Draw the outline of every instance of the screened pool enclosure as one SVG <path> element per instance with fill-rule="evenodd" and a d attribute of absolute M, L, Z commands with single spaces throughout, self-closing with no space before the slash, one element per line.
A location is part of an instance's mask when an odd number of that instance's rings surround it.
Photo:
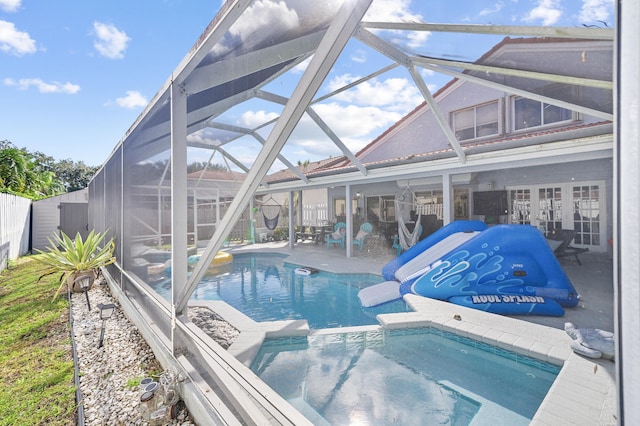
<path fill-rule="evenodd" d="M 425 13 L 389 18 L 370 0 L 305 1 L 228 0 L 138 119 L 134 122 L 90 184 L 90 226 L 115 236 L 117 262 L 106 269 L 114 295 L 145 337 L 164 366 L 181 370 L 188 379 L 182 383 L 183 398 L 199 423 L 304 424 L 308 421 L 264 385 L 256 382 L 250 370 L 210 340 L 186 318 L 187 302 L 216 254 L 229 241 L 251 242 L 250 227 L 241 228 L 241 236 L 231 235 L 240 223 L 251 223 L 262 199 L 273 193 L 288 193 L 289 214 L 279 220 L 291 233 L 296 223 L 293 194 L 309 189 L 340 187 L 346 200 L 356 196 L 352 186 L 434 177 L 442 182 L 445 224 L 453 220 L 453 186 L 457 175 L 504 168 L 509 161 L 533 159 L 541 147 L 516 147 L 517 153 L 468 148 L 454 130 L 452 120 L 441 111 L 433 94 L 452 78 L 574 112 L 612 123 L 636 145 L 637 111 L 631 122 L 618 119 L 615 93 L 625 75 L 614 75 L 615 56 L 628 45 L 637 47 L 636 29 L 624 35 L 626 20 L 615 24 L 616 29 L 600 26 L 553 27 L 513 26 L 506 22 L 489 25 L 472 25 L 437 22 L 445 2 L 435 2 L 433 17 Z M 366 163 L 356 153 L 373 139 L 369 133 L 381 134 L 406 113 L 426 102 L 449 146 L 427 161 L 415 156 Z M 506 36 L 514 38 L 550 38 L 592 41 L 610 48 L 585 55 L 586 67 L 552 73 L 543 51 L 514 62 L 484 61 L 480 57 Z M 315 144 L 326 157 L 344 157 L 344 164 L 333 172 L 306 173 L 296 154 L 304 144 Z M 340 117 L 351 113 L 365 126 L 378 119 L 370 113 L 373 106 L 389 116 L 382 127 L 365 130 L 357 141 L 341 125 Z M 410 88 L 397 91 L 397 102 L 407 103 L 400 115 L 393 103 L 381 103 L 374 88 L 381 81 L 408 81 Z M 590 149 L 549 154 L 592 158 L 613 157 L 617 168 L 616 143 L 611 137 Z M 154 270 L 161 270 L 172 289 L 167 302 L 153 290 Z M 635 295 L 625 304 L 638 307 L 636 271 L 630 271 L 630 284 L 620 279 L 617 290 Z M 353 107 L 350 93 L 370 89 L 370 106 Z M 639 245 L 621 240 L 615 204 L 609 231 L 617 244 Z M 619 395 L 637 395 L 637 385 L 619 381 Z M 288 169 L 291 178 L 270 183 L 268 175 L 280 169 Z M 637 95 L 638 67 L 634 66 L 627 93 Z M 199 250 L 203 255 L 191 270 L 186 259 Z M 352 205 L 346 202 L 347 226 L 351 228 Z M 637 17 L 640 6 L 634 5 L 624 12 Z M 628 203 L 637 199 L 637 192 L 622 195 Z M 628 57 L 637 62 L 639 53 L 629 47 Z M 635 408 L 625 406 L 626 415 L 636 419 Z M 623 347 L 618 360 L 621 369 L 626 351 Z M 350 241 L 344 255 L 353 255 Z M 617 320 L 625 323 L 625 310 Z M 634 318 L 628 327 L 640 326 Z M 638 158 L 635 151 L 626 158 Z M 546 160 L 536 156 L 539 165 Z"/>

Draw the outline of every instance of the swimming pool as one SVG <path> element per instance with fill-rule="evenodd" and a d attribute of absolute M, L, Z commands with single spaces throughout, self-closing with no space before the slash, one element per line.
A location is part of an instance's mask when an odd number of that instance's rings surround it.
<path fill-rule="evenodd" d="M 372 331 L 310 335 L 306 338 L 279 339 L 264 342 L 251 367 L 256 374 L 315 424 L 341 425 L 346 424 L 378 425 L 387 424 L 417 425 L 436 424 L 465 425 L 472 423 L 478 425 L 528 425 L 559 371 L 558 367 L 456 335 L 431 329 L 410 329 L 412 330 Z"/>
<path fill-rule="evenodd" d="M 299 267 L 285 262 L 286 256 L 274 254 L 234 254 L 233 263 L 220 270 L 218 275 L 203 277 L 190 300 L 222 300 L 256 321 L 260 322 L 265 321 L 306 319 L 310 328 L 315 329 L 378 324 L 375 315 L 382 313 L 407 312 L 408 308 L 402 300 L 373 308 L 362 308 L 357 293 L 361 288 L 381 282 L 381 277 L 367 274 L 335 274 L 324 272 L 306 276 L 295 274 L 295 268 Z M 166 297 L 170 296 L 168 289 L 157 289 Z"/>

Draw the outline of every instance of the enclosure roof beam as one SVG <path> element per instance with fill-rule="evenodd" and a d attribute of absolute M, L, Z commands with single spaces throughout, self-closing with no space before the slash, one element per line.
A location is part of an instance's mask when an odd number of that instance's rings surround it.
<path fill-rule="evenodd" d="M 206 127 L 214 128 L 244 135 L 250 135 L 253 131 L 252 129 L 240 126 L 212 121 L 208 121 Z"/>
<path fill-rule="evenodd" d="M 305 111 L 321 129 L 354 165 L 359 169 L 362 174 L 366 175 L 367 171 L 363 165 L 341 140 L 313 109 L 310 107 Z M 261 90 L 257 92 L 256 96 L 261 98 L 267 100 L 285 105 L 287 103 L 288 99 L 284 97 L 268 92 Z"/>
<path fill-rule="evenodd" d="M 177 71 L 174 75 L 174 81 L 181 84 L 194 72 L 196 68 L 212 50 L 215 46 L 228 32 L 232 25 L 236 23 L 243 14 L 246 9 L 253 3 L 253 0 L 230 0 L 223 3 L 221 10 L 207 28 L 177 67 Z"/>
<path fill-rule="evenodd" d="M 612 90 L 614 84 L 610 81 L 599 80 L 570 76 L 530 71 L 479 64 L 461 61 L 457 61 L 420 56 L 411 57 L 411 61 L 417 64 L 432 64 L 465 69 L 466 70 L 497 74 L 509 76 L 526 78 L 565 84 L 577 85 L 602 89 Z"/>
<path fill-rule="evenodd" d="M 159 109 L 168 102 L 170 86 L 174 83 L 179 84 L 183 82 L 185 77 L 189 75 L 220 40 L 244 12 L 246 8 L 252 4 L 253 0 L 229 0 L 224 2 L 219 12 L 185 57 L 181 61 L 170 79 L 164 83 L 161 88 L 152 99 L 130 127 L 120 142 L 121 143 L 142 127 L 141 125 L 151 116 L 153 111 Z M 170 133 L 170 123 L 166 122 L 164 125 L 164 133 Z M 159 134 L 156 138 L 160 138 Z"/>
<path fill-rule="evenodd" d="M 282 64 L 301 57 L 308 57 L 315 49 L 325 31 L 319 31 L 314 33 L 258 50 L 252 51 L 236 57 L 226 59 L 204 66 L 195 69 L 188 78 L 186 85 L 187 94 L 196 93 L 232 81 L 278 64 Z"/>
<path fill-rule="evenodd" d="M 246 135 L 251 136 L 264 146 L 265 142 L 264 138 L 259 134 L 255 131 L 251 129 L 239 126 L 222 123 L 210 122 L 209 125 L 211 127 L 229 131 Z M 307 177 L 294 165 L 285 157 L 279 153 L 277 158 L 284 164 L 297 176 L 302 180 L 306 182 L 308 181 Z"/>
<path fill-rule="evenodd" d="M 487 87 L 503 91 L 510 94 L 522 96 L 530 99 L 535 100 L 567 109 L 607 120 L 613 120 L 613 114 L 575 104 L 567 101 L 560 100 L 521 89 L 519 89 L 500 83 L 487 80 L 464 73 L 439 66 L 419 62 L 415 64 L 424 67 L 434 71 L 456 77 L 461 80 L 475 83 Z"/>
<path fill-rule="evenodd" d="M 392 30 L 442 32 L 469 33 L 480 34 L 522 36 L 547 37 L 581 39 L 614 40 L 615 32 L 614 28 L 572 27 L 536 26 L 481 25 L 475 24 L 446 24 L 424 23 L 382 22 L 361 22 L 361 28 Z"/>
<path fill-rule="evenodd" d="M 301 172 L 298 167 L 293 164 L 285 157 L 279 152 L 277 158 L 286 165 L 289 170 L 301 180 L 306 183 L 308 183 L 308 179 L 306 175 Z M 252 132 L 252 136 L 259 142 L 264 146 L 266 145 L 266 141 L 260 134 L 256 132 Z"/>
<path fill-rule="evenodd" d="M 361 174 L 366 175 L 367 171 L 366 167 L 361 162 L 332 130 L 317 113 L 312 107 L 308 107 L 306 111 L 307 113 L 343 153 L 355 167 L 359 170 Z"/>
<path fill-rule="evenodd" d="M 356 34 L 356 38 L 373 49 L 392 59 L 406 67 L 431 110 L 438 124 L 446 137 L 449 144 L 454 150 L 461 161 L 465 163 L 465 154 L 450 126 L 446 118 L 421 77 L 412 64 L 409 57 L 403 52 L 376 36 L 372 33 L 360 27 Z"/>
<path fill-rule="evenodd" d="M 222 148 L 218 146 L 214 147 L 213 148 L 213 149 L 221 153 L 224 157 L 232 162 L 238 167 L 246 173 L 250 172 L 248 168 L 242 163 L 238 160 L 232 155 Z"/>
<path fill-rule="evenodd" d="M 373 0 L 344 1 L 327 30 L 312 59 L 302 76 L 291 97 L 265 143 L 264 148 L 259 152 L 255 162 L 238 192 L 238 196 L 233 199 L 227 213 L 223 217 L 194 269 L 185 286 L 175 298 L 176 312 L 183 313 L 189 300 L 221 245 L 228 231 L 239 218 L 280 152 L 331 69 Z"/>
<path fill-rule="evenodd" d="M 315 99 L 311 104 L 315 104 L 332 97 L 340 93 L 357 86 L 369 80 L 385 73 L 393 69 L 398 68 L 399 64 L 395 62 L 377 71 L 366 76 L 356 80 L 329 93 Z"/>
<path fill-rule="evenodd" d="M 234 106 L 255 97 L 255 89 L 250 89 L 235 94 L 197 109 L 189 111 L 187 115 L 187 121 L 188 125 L 187 132 L 190 134 L 207 127 L 206 120 L 210 120 Z M 169 138 L 170 123 L 166 121 L 141 131 L 138 137 L 150 145 L 157 142 L 161 142 Z M 298 65 L 309 57 L 313 52 L 309 52 L 303 52 L 298 56 L 294 56 L 294 60 L 290 64 L 261 83 L 262 87 L 292 68 Z M 200 82 L 191 84 L 190 81 L 189 86 L 185 87 L 188 95 L 194 93 L 194 89 L 205 90 L 204 83 Z M 216 80 L 221 84 L 228 81 Z M 226 60 L 222 62 L 228 65 Z M 265 67 L 260 67 L 256 69 L 262 69 Z M 306 44 L 309 44 L 309 37 Z M 228 69 L 233 69 L 233 67 L 228 67 Z"/>

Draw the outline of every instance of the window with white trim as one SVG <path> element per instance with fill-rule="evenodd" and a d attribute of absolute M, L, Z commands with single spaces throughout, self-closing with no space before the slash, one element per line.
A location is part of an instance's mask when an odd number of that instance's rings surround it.
<path fill-rule="evenodd" d="M 461 141 L 490 136 L 498 135 L 501 131 L 500 102 L 497 100 L 492 102 L 453 112 L 452 115 L 452 127 L 457 139 Z"/>
<path fill-rule="evenodd" d="M 512 97 L 512 104 L 513 118 L 512 129 L 515 131 L 558 123 L 571 121 L 575 119 L 573 112 L 570 110 L 542 102 L 522 97 Z"/>

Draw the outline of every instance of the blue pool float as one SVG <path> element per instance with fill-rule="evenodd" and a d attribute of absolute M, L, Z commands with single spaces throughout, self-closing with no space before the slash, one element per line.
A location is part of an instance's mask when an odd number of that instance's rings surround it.
<path fill-rule="evenodd" d="M 482 226 L 472 221 L 460 221 L 464 223 L 454 222 L 441 230 L 442 232 L 428 243 L 422 244 L 426 239 L 403 254 L 404 258 L 385 265 L 382 272 L 394 270 L 394 278 L 400 282 L 398 292 L 389 292 L 389 287 L 393 282 L 389 280 L 381 285 L 390 294 L 402 296 L 409 293 L 446 301 L 469 307 L 499 314 L 564 316 L 564 307 L 575 307 L 579 301 L 579 295 L 564 272 L 543 235 L 532 225 L 498 225 L 481 230 Z M 422 265 L 413 265 L 421 255 L 435 245 L 446 243 L 447 239 L 463 242 L 438 258 Z M 456 234 L 471 226 L 475 227 L 475 234 L 466 239 L 454 240 Z M 387 302 L 383 298 L 370 298 L 377 303 Z M 412 273 L 399 277 L 408 267 Z M 375 290 L 371 289 L 362 295 L 370 296 Z"/>

